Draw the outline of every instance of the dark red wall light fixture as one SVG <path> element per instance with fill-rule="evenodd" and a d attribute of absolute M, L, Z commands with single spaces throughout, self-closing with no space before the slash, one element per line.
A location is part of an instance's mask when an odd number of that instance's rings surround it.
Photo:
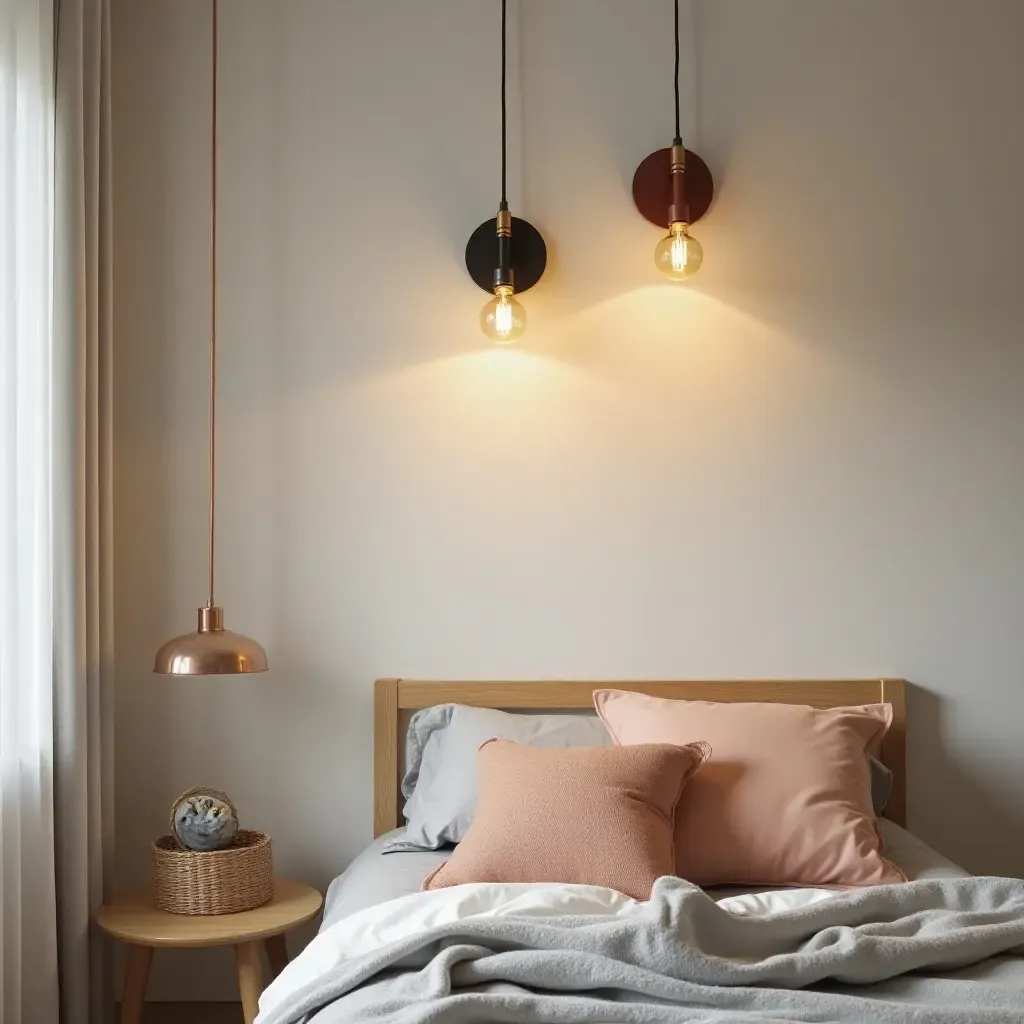
<path fill-rule="evenodd" d="M 680 54 L 679 31 L 679 0 L 674 0 L 675 57 L 674 76 L 675 136 L 671 147 L 658 150 L 645 158 L 636 170 L 633 180 L 633 198 L 639 212 L 651 223 L 668 229 L 668 233 L 656 246 L 654 256 L 657 269 L 674 282 L 686 280 L 698 271 L 703 261 L 703 249 L 699 242 L 689 234 L 689 227 L 706 213 L 713 199 L 714 187 L 710 170 L 702 159 L 683 145 L 680 126 L 679 75 Z"/>
<path fill-rule="evenodd" d="M 510 214 L 506 193 L 507 145 L 506 114 L 506 40 L 507 0 L 501 1 L 501 198 L 497 216 L 480 224 L 468 241 L 465 254 L 467 270 L 475 283 L 494 297 L 481 309 L 480 326 L 485 335 L 498 345 L 513 344 L 526 329 L 526 311 L 514 296 L 531 288 L 543 276 L 547 257 L 546 246 L 541 235 L 529 222 Z"/>

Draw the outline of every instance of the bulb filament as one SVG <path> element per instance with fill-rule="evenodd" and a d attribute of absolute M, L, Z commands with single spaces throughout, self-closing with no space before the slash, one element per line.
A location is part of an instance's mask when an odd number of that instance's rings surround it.
<path fill-rule="evenodd" d="M 673 272 L 680 273 L 686 269 L 688 258 L 688 238 L 686 224 L 677 223 L 672 225 L 672 240 L 670 254 L 671 265 Z"/>
<path fill-rule="evenodd" d="M 502 286 L 495 290 L 498 300 L 495 311 L 495 332 L 502 337 L 507 337 L 512 333 L 514 325 L 513 308 L 510 300 L 512 293 L 512 288 Z"/>

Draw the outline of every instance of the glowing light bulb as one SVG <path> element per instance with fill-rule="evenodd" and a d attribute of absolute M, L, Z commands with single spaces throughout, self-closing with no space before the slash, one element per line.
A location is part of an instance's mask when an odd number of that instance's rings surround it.
<path fill-rule="evenodd" d="M 496 344 L 505 345 L 512 344 L 524 333 L 526 326 L 526 312 L 523 306 L 516 300 L 511 286 L 500 286 L 495 289 L 495 297 L 485 304 L 480 315 L 480 323 L 483 333 Z"/>
<path fill-rule="evenodd" d="M 662 239 L 656 247 L 654 255 L 656 266 L 664 275 L 672 280 L 681 281 L 690 277 L 698 271 L 703 261 L 703 249 L 700 243 L 688 233 L 688 224 L 681 222 L 674 222 L 670 225 L 669 234 Z"/>

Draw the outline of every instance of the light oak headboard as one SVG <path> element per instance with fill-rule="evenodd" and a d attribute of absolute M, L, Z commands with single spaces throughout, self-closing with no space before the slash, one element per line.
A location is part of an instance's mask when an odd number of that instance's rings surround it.
<path fill-rule="evenodd" d="M 414 681 L 402 679 L 380 679 L 375 682 L 374 750 L 374 837 L 400 825 L 400 783 L 404 769 L 405 735 L 409 718 L 414 710 L 446 703 L 510 710 L 576 710 L 593 708 L 592 694 L 595 689 L 611 687 L 667 698 L 727 702 L 774 702 L 807 705 L 822 708 L 889 702 L 893 708 L 893 722 L 878 756 L 893 774 L 893 788 L 885 816 L 898 824 L 906 825 L 906 682 L 900 679 L 828 680 L 602 682 L 594 681 L 511 682 L 507 681 Z"/>

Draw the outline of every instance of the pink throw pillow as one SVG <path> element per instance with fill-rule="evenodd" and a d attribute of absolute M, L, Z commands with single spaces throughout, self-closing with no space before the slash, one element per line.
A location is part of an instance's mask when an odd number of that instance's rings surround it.
<path fill-rule="evenodd" d="M 872 808 L 866 751 L 880 740 L 891 724 L 892 708 L 887 704 L 819 710 L 805 706 L 765 703 L 720 703 L 663 699 L 626 691 L 600 690 L 594 693 L 595 706 L 617 744 L 687 743 L 698 737 L 710 743 L 714 754 L 681 796 L 676 818 L 676 874 L 699 885 L 862 886 L 906 881 L 901 871 L 882 856 L 882 843 Z"/>
<path fill-rule="evenodd" d="M 638 900 L 648 900 L 656 878 L 674 874 L 674 812 L 685 783 L 710 756 L 709 746 L 698 742 L 682 745 L 658 744 L 625 747 L 545 749 L 494 738 L 481 745 L 478 755 L 479 798 L 474 820 L 449 860 L 424 880 L 423 889 L 429 890 L 471 882 L 577 883 L 610 887 Z"/>

